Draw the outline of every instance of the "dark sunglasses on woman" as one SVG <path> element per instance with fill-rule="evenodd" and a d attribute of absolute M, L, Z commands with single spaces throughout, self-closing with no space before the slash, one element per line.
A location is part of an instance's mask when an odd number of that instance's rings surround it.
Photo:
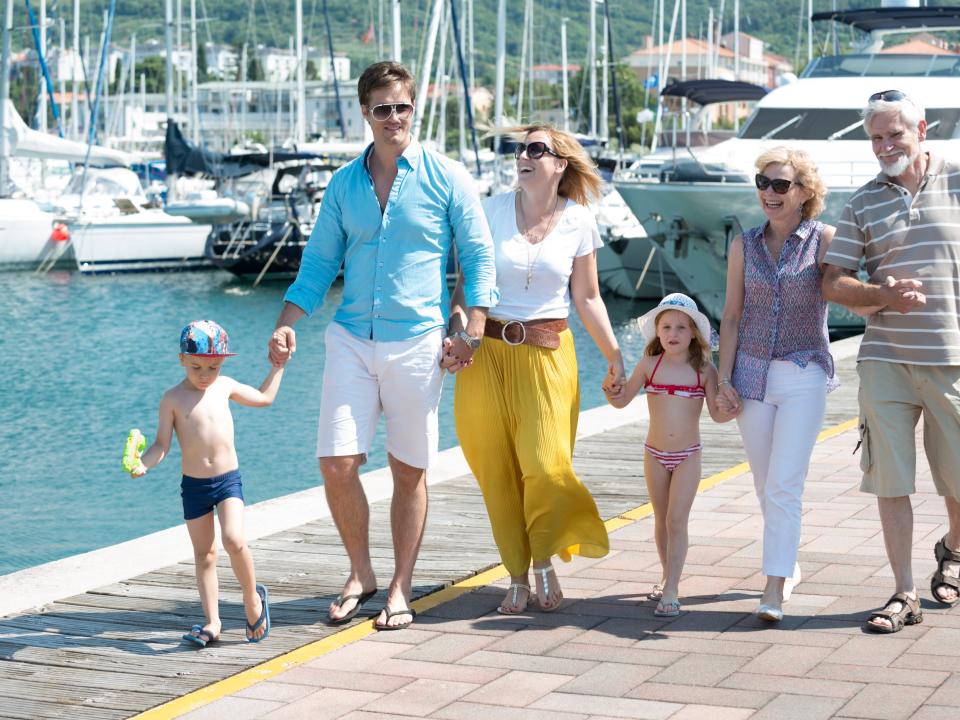
<path fill-rule="evenodd" d="M 765 191 L 768 187 L 772 187 L 773 191 L 777 194 L 783 195 L 790 191 L 791 185 L 803 186 L 799 182 L 783 179 L 772 179 L 762 174 L 756 174 L 755 180 L 756 187 L 761 191 Z"/>
<path fill-rule="evenodd" d="M 540 159 L 545 153 L 555 157 L 560 158 L 561 156 L 551 149 L 542 141 L 536 141 L 529 143 L 517 143 L 515 147 L 515 158 L 519 159 L 525 150 L 529 159 L 534 160 Z"/>
<path fill-rule="evenodd" d="M 409 103 L 388 103 L 386 104 L 379 104 L 370 108 L 371 116 L 378 121 L 385 121 L 389 119 L 395 113 L 398 119 L 404 119 L 409 116 L 413 109 L 413 105 Z"/>

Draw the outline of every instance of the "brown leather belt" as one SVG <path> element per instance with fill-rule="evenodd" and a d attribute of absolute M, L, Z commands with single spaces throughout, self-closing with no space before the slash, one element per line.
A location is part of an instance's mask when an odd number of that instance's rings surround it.
<path fill-rule="evenodd" d="M 510 345 L 526 344 L 549 349 L 557 349 L 560 343 L 559 333 L 568 328 L 567 319 L 548 319 L 524 321 L 511 320 L 503 322 L 488 317 L 486 321 L 484 336 L 500 340 Z"/>

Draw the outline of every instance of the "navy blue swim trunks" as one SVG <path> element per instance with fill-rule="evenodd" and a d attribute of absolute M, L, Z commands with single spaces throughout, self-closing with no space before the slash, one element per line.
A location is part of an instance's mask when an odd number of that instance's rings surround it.
<path fill-rule="evenodd" d="M 211 512 L 217 504 L 228 498 L 235 497 L 243 500 L 241 476 L 238 468 L 224 474 L 209 478 L 195 478 L 183 475 L 181 485 L 181 495 L 183 503 L 184 519 L 189 520 L 201 517 Z"/>

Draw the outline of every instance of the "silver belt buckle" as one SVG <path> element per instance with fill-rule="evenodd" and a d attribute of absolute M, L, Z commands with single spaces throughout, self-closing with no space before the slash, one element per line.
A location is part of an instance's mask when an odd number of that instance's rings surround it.
<path fill-rule="evenodd" d="M 515 320 L 511 320 L 505 323 L 504 323 L 501 332 L 501 337 L 504 342 L 511 346 L 517 346 L 524 343 L 526 339 L 526 327 L 521 321 Z M 507 334 L 507 329 L 513 324 L 518 325 L 522 331 L 522 335 L 520 340 L 515 342 L 508 339 Z"/>

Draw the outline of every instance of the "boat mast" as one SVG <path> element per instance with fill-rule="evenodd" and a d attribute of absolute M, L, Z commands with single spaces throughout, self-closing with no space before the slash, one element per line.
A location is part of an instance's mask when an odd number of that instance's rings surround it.
<path fill-rule="evenodd" d="M 79 9 L 79 0 L 73 0 L 73 22 L 72 26 L 73 54 L 71 61 L 71 91 L 71 128 L 74 139 L 79 139 L 80 135 L 79 110 L 79 103 L 78 96 L 80 85 L 78 81 L 78 65 L 82 68 L 81 59 Z"/>
<path fill-rule="evenodd" d="M 398 63 L 402 62 L 401 55 L 401 23 L 400 4 L 401 0 L 392 0 L 392 57 L 393 61 Z"/>
<path fill-rule="evenodd" d="M 190 115 L 191 135 L 194 144 L 198 146 L 200 142 L 198 91 L 199 76 L 197 34 L 196 0 L 190 0 L 190 42 L 191 46 L 190 77 L 191 84 L 190 91 Z"/>
<path fill-rule="evenodd" d="M 324 14 L 330 60 L 331 75 L 334 91 L 335 102 L 337 106 L 338 118 L 341 131 L 341 137 L 346 139 L 347 135 L 342 103 L 340 98 L 338 81 L 335 69 L 335 61 L 334 48 L 332 38 L 332 33 L 329 20 L 327 0 L 324 0 Z M 300 97 L 304 102 L 304 121 L 305 119 L 305 80 L 304 83 L 304 90 Z M 298 83 L 301 77 L 298 74 Z"/>
<path fill-rule="evenodd" d="M 41 58 L 45 60 L 47 53 L 46 39 L 47 34 L 46 21 L 46 0 L 40 0 L 39 36 L 38 49 Z M 39 101 L 38 105 L 39 123 L 39 130 L 45 134 L 47 131 L 47 107 L 46 88 L 43 82 L 39 82 Z"/>
<path fill-rule="evenodd" d="M 506 0 L 498 0 L 497 17 L 496 64 L 494 114 L 495 133 L 499 133 L 500 128 L 504 127 L 503 106 L 504 100 L 505 62 L 505 36 L 506 14 Z M 494 155 L 495 181 L 498 188 L 501 180 L 501 165 L 499 156 L 500 148 L 500 134 L 495 134 L 493 138 Z"/>
<path fill-rule="evenodd" d="M 653 134 L 651 141 L 651 152 L 655 151 L 658 145 L 659 135 L 662 129 L 662 119 L 663 107 L 662 92 L 666 84 L 666 76 L 669 70 L 672 52 L 672 46 L 681 0 L 675 0 L 668 42 L 668 48 L 662 64 L 662 71 L 658 79 L 658 97 L 657 110 Z"/>
<path fill-rule="evenodd" d="M 9 75 L 11 46 L 11 36 L 13 20 L 13 8 L 14 0 L 6 0 L 2 36 L 2 55 L 0 55 L 0 97 L 0 197 L 6 197 L 6 193 L 8 181 L 10 149 L 8 148 L 6 126 L 7 122 L 6 113 L 9 94 Z"/>
<path fill-rule="evenodd" d="M 601 85 L 600 108 L 600 138 L 605 144 L 609 137 L 609 42 L 609 25 L 608 2 L 604 0 L 597 0 L 603 2 L 604 7 L 603 28 L 603 35 L 601 47 Z"/>
<path fill-rule="evenodd" d="M 306 141 L 306 108 L 305 65 L 303 38 L 303 7 L 302 0 L 296 0 L 295 5 L 296 37 L 296 75 L 297 97 L 296 128 L 296 142 L 298 146 Z M 334 57 L 332 50 L 332 42 L 328 36 L 331 53 L 331 74 L 334 78 L 334 83 L 336 88 Z M 336 98 L 338 112 L 342 112 L 340 108 L 339 97 Z M 323 4 L 326 18 L 326 0 Z M 340 129 L 343 133 L 342 123 Z"/>
<path fill-rule="evenodd" d="M 167 120 L 167 132 L 169 133 L 173 121 L 174 111 L 173 66 L 173 9 L 172 0 L 165 0 L 165 23 L 164 28 L 165 50 L 165 68 L 166 72 L 165 83 L 165 96 Z M 167 201 L 174 199 L 176 178 L 173 174 L 167 173 Z"/>
<path fill-rule="evenodd" d="M 597 135 L 597 111 L 596 102 L 597 88 L 596 65 L 597 60 L 596 53 L 596 0 L 588 0 L 589 4 L 589 48 L 588 55 L 589 77 L 590 101 L 589 106 L 590 128 L 590 134 L 594 139 Z"/>
<path fill-rule="evenodd" d="M 434 0 L 431 12 L 426 46 L 420 69 L 420 86 L 417 92 L 419 102 L 415 104 L 415 109 L 412 127 L 412 136 L 419 138 L 426 102 L 432 68 L 432 62 L 436 47 L 436 43 L 443 7 L 444 0 Z"/>
<path fill-rule="evenodd" d="M 563 129 L 563 130 L 569 133 L 569 100 L 568 96 L 569 92 L 568 73 L 567 42 L 567 37 L 566 28 L 569 18 L 563 17 L 561 20 L 561 54 L 562 76 Z"/>

